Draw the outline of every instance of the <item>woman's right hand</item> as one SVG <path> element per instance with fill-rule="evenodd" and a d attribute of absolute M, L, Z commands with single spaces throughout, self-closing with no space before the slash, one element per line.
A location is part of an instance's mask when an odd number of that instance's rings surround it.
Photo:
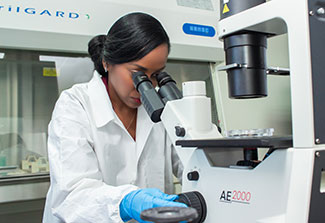
<path fill-rule="evenodd" d="M 150 188 L 148 189 L 141 189 L 133 191 L 126 195 L 123 199 L 120 204 L 120 215 L 123 221 L 127 221 L 133 219 L 137 220 L 139 222 L 145 222 L 140 217 L 141 212 L 147 209 L 158 207 L 170 206 L 171 207 L 187 207 L 184 203 L 174 202 L 178 197 L 177 195 L 169 195 L 162 192 L 158 189 L 154 188 Z"/>

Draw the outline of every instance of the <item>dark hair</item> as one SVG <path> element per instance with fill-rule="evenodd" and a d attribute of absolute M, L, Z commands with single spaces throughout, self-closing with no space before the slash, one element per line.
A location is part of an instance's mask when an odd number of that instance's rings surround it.
<path fill-rule="evenodd" d="M 117 20 L 110 29 L 107 35 L 103 50 L 103 57 L 104 61 L 113 64 L 120 64 L 141 59 L 158 46 L 162 44 L 167 44 L 169 52 L 170 48 L 170 44 L 168 35 L 159 21 L 153 17 L 147 14 L 136 12 L 138 13 L 131 13 L 124 16 Z"/>
<path fill-rule="evenodd" d="M 94 37 L 88 42 L 88 52 L 90 56 L 92 61 L 93 61 L 94 65 L 96 71 L 103 76 L 107 77 L 107 71 L 106 73 L 102 64 L 102 55 L 104 43 L 106 39 L 106 35 L 98 35 Z"/>

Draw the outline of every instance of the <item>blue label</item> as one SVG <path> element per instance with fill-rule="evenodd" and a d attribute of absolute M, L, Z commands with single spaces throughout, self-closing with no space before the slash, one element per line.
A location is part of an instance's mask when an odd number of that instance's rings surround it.
<path fill-rule="evenodd" d="M 205 36 L 209 37 L 213 37 L 215 34 L 216 33 L 214 28 L 211 26 L 200 25 L 198 24 L 185 23 L 183 26 L 183 29 L 184 33 L 191 35 Z"/>

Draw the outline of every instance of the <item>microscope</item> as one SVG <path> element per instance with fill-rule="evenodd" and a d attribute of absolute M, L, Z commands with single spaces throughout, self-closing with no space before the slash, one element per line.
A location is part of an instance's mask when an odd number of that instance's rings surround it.
<path fill-rule="evenodd" d="M 325 222 L 325 96 L 323 88 L 325 84 L 325 64 L 323 60 L 325 49 L 324 39 L 325 35 L 325 0 L 221 0 L 220 5 L 221 17 L 218 28 L 218 36 L 224 43 L 226 65 L 218 68 L 227 71 L 228 79 L 229 98 L 240 100 L 267 96 L 267 74 L 290 75 L 292 123 L 292 136 L 272 136 L 265 132 L 249 135 L 238 134 L 233 137 L 227 137 L 220 134 L 217 127 L 211 122 L 210 100 L 205 95 L 205 82 L 184 82 L 182 95 L 174 86 L 160 92 L 146 87 L 140 87 L 145 81 L 138 81 L 134 78 L 135 84 L 141 95 L 141 99 L 153 121 L 161 121 L 175 146 L 184 164 L 184 169 L 182 185 L 183 199 L 187 200 L 194 196 L 195 200 L 187 203 L 199 203 L 199 208 L 195 208 L 200 216 L 192 222 L 221 223 L 245 222 L 276 223 Z M 267 39 L 284 33 L 288 34 L 289 69 L 267 67 L 266 61 Z M 165 72 L 158 81 L 160 90 L 174 84 Z M 257 161 L 257 148 L 265 148 L 269 151 L 263 160 Z M 155 98 L 154 102 L 149 102 L 151 98 Z"/>

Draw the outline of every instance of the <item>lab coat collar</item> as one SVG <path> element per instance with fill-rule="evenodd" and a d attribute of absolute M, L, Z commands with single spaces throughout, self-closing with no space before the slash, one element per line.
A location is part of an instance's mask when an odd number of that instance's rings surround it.
<path fill-rule="evenodd" d="M 93 117 L 95 121 L 96 127 L 99 128 L 105 125 L 114 119 L 114 111 L 110 100 L 105 86 L 100 76 L 97 71 L 94 71 L 94 73 L 93 77 L 90 81 L 88 87 L 89 85 L 89 96 L 92 109 Z"/>
<path fill-rule="evenodd" d="M 89 94 L 92 111 L 96 126 L 98 128 L 102 127 L 111 121 L 115 119 L 115 113 L 112 106 L 110 99 L 105 86 L 100 76 L 95 70 L 93 78 L 89 81 Z M 154 124 L 147 113 L 143 105 L 138 108 L 137 121 L 136 134 L 137 162 L 139 160 L 148 138 L 153 128 Z"/>
<path fill-rule="evenodd" d="M 146 143 L 150 133 L 152 129 L 154 124 L 147 113 L 143 105 L 142 105 L 138 108 L 137 125 L 136 132 L 137 152 L 137 162 L 139 160 Z"/>
<path fill-rule="evenodd" d="M 89 83 L 89 93 L 90 101 L 92 109 L 93 117 L 95 121 L 97 129 L 105 125 L 111 121 L 115 119 L 115 113 L 112 106 L 107 90 L 98 72 L 94 71 L 93 77 Z M 139 144 L 140 148 L 143 148 L 154 124 L 151 120 L 146 111 L 143 105 L 138 108 L 137 123 L 137 137 L 137 141 Z"/>

